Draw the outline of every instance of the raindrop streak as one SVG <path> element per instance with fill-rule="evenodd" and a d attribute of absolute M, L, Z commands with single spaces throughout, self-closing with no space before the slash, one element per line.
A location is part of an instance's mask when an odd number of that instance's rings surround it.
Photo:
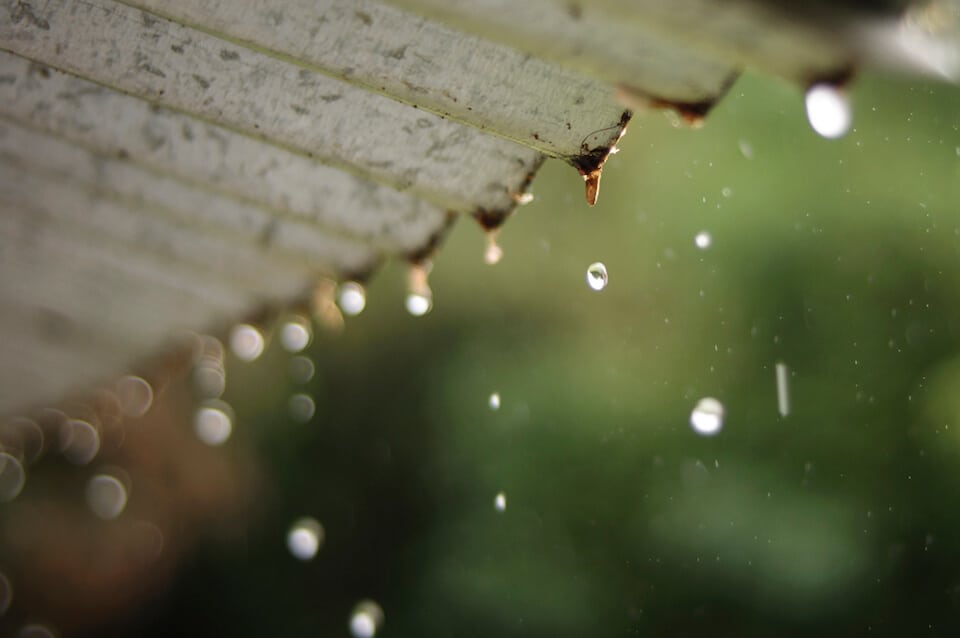
<path fill-rule="evenodd" d="M 290 415 L 293 420 L 299 423 L 307 423 L 312 419 L 315 413 L 316 409 L 315 403 L 311 396 L 303 393 L 299 393 L 291 396 L 288 402 L 288 410 Z"/>
<path fill-rule="evenodd" d="M 706 231 L 701 231 L 695 236 L 694 241 L 695 245 L 700 249 L 704 250 L 710 247 L 712 243 L 712 237 L 710 233 Z"/>
<path fill-rule="evenodd" d="M 489 396 L 488 403 L 490 409 L 494 411 L 499 410 L 501 403 L 501 398 L 499 392 L 494 392 Z"/>
<path fill-rule="evenodd" d="M 364 310 L 366 303 L 366 293 L 364 287 L 360 284 L 349 280 L 340 286 L 338 300 L 339 305 L 343 313 L 349 316 L 355 316 L 359 314 Z"/>
<path fill-rule="evenodd" d="M 489 265 L 496 265 L 503 257 L 503 249 L 498 245 L 497 240 L 498 232 L 494 230 L 486 232 L 487 245 L 484 257 L 485 263 Z"/>
<path fill-rule="evenodd" d="M 220 401 L 212 401 L 197 410 L 194 420 L 194 428 L 196 436 L 204 443 L 210 446 L 219 446 L 228 440 L 232 432 L 232 419 L 230 415 L 231 410 L 228 405 Z"/>
<path fill-rule="evenodd" d="M 100 448 L 100 435 L 96 428 L 88 422 L 80 420 L 69 420 L 60 428 L 60 451 L 68 461 L 77 465 L 86 465 L 96 457 Z"/>
<path fill-rule="evenodd" d="M 122 378 L 116 383 L 115 388 L 121 411 L 125 416 L 137 418 L 141 417 L 147 413 L 151 406 L 154 398 L 153 390 L 149 383 L 141 377 L 130 375 Z"/>
<path fill-rule="evenodd" d="M 504 492 L 499 492 L 495 497 L 494 501 L 494 505 L 495 509 L 499 512 L 504 512 L 506 508 L 506 497 Z"/>
<path fill-rule="evenodd" d="M 3 616 L 9 608 L 12 602 L 13 596 L 13 591 L 12 586 L 5 574 L 0 571 L 0 616 Z"/>
<path fill-rule="evenodd" d="M 313 559 L 323 543 L 324 537 L 324 530 L 321 524 L 313 518 L 306 517 L 296 520 L 287 534 L 287 546 L 291 554 L 296 558 L 302 561 L 307 561 Z"/>
<path fill-rule="evenodd" d="M 380 606 L 372 600 L 364 600 L 357 604 L 352 613 L 349 624 L 352 635 L 356 638 L 373 638 L 384 622 L 384 615 Z"/>
<path fill-rule="evenodd" d="M 836 139 L 847 133 L 852 123 L 852 111 L 850 103 L 844 91 L 835 85 L 822 83 L 812 85 L 808 90 L 805 97 L 806 110 L 809 123 L 816 133 L 827 139 Z"/>
<path fill-rule="evenodd" d="M 232 329 L 230 336 L 230 346 L 233 353 L 240 360 L 249 362 L 257 359 L 263 352 L 265 345 L 264 338 L 261 332 L 255 327 L 249 324 L 239 324 Z"/>
<path fill-rule="evenodd" d="M 705 397 L 698 402 L 691 413 L 690 420 L 690 424 L 697 433 L 706 436 L 712 436 L 718 433 L 723 428 L 724 409 L 723 405 L 716 399 L 709 397 Z"/>
<path fill-rule="evenodd" d="M 589 266 L 586 276 L 586 281 L 589 287 L 595 291 L 601 291 L 608 285 L 608 275 L 607 270 L 604 264 L 600 262 L 595 262 Z"/>
<path fill-rule="evenodd" d="M 789 368 L 782 362 L 775 363 L 775 371 L 777 390 L 777 394 L 778 410 L 781 417 L 786 417 L 790 411 L 790 404 L 788 380 L 789 374 Z"/>
<path fill-rule="evenodd" d="M 88 505 L 95 515 L 104 520 L 114 520 L 122 513 L 126 506 L 128 497 L 127 490 L 123 483 L 115 477 L 107 474 L 98 474 L 90 479 L 86 488 L 86 499 Z"/>
<path fill-rule="evenodd" d="M 432 308 L 432 292 L 428 283 L 428 275 L 432 266 L 429 261 L 411 263 L 408 274 L 408 293 L 405 304 L 407 310 L 411 315 L 419 317 L 428 313 Z"/>
<path fill-rule="evenodd" d="M 290 320 L 283 325 L 281 329 L 280 336 L 281 344 L 285 350 L 291 353 L 298 353 L 308 346 L 312 338 L 310 327 L 306 319 L 301 317 L 297 317 Z"/>
<path fill-rule="evenodd" d="M 0 452 L 0 502 L 7 502 L 11 501 L 19 495 L 23 488 L 25 483 L 25 471 L 19 460 L 8 453 L 4 452 Z"/>

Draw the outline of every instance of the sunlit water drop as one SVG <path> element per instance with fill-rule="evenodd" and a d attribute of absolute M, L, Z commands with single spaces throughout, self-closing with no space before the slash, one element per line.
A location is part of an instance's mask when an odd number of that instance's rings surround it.
<path fill-rule="evenodd" d="M 232 329 L 230 336 L 230 346 L 232 351 L 237 358 L 243 361 L 254 361 L 263 353 L 265 345 L 264 337 L 260 331 L 255 327 L 249 324 L 239 324 Z"/>
<path fill-rule="evenodd" d="M 694 241 L 697 248 L 704 250 L 710 247 L 712 243 L 712 237 L 710 233 L 706 231 L 701 231 L 695 236 Z"/>
<path fill-rule="evenodd" d="M 490 409 L 495 411 L 500 409 L 501 403 L 501 398 L 499 392 L 494 392 L 489 396 L 488 403 Z"/>
<path fill-rule="evenodd" d="M 13 588 L 8 578 L 4 573 L 0 572 L 0 618 L 8 611 L 13 599 Z"/>
<path fill-rule="evenodd" d="M 150 384 L 144 379 L 138 376 L 129 375 L 120 379 L 115 385 L 116 395 L 120 405 L 120 410 L 125 416 L 137 418 L 141 417 L 149 411 L 154 398 L 153 390 Z"/>
<path fill-rule="evenodd" d="M 59 433 L 60 441 L 60 451 L 67 460 L 77 465 L 86 465 L 94 459 L 100 450 L 100 432 L 90 423 L 76 418 L 65 422 L 60 429 Z"/>
<path fill-rule="evenodd" d="M 282 346 L 287 352 L 294 353 L 300 352 L 308 346 L 312 338 L 311 328 L 308 321 L 302 317 L 294 317 L 282 325 L 280 332 L 280 341 Z"/>
<path fill-rule="evenodd" d="M 429 286 L 428 278 L 432 265 L 429 261 L 411 263 L 408 272 L 408 294 L 405 301 L 406 310 L 412 315 L 418 317 L 427 314 L 432 308 L 432 292 Z"/>
<path fill-rule="evenodd" d="M 293 420 L 299 423 L 308 423 L 313 417 L 316 410 L 315 402 L 310 395 L 303 393 L 298 393 L 291 396 L 288 402 L 288 410 L 290 415 Z"/>
<path fill-rule="evenodd" d="M 7 502 L 11 501 L 19 495 L 25 484 L 26 477 L 24 468 L 18 459 L 6 452 L 0 452 L 0 502 Z"/>
<path fill-rule="evenodd" d="M 499 512 L 504 512 L 507 504 L 506 497 L 505 493 L 501 491 L 495 496 L 494 501 L 494 505 L 495 509 Z"/>
<path fill-rule="evenodd" d="M 296 558 L 302 561 L 308 561 L 314 558 L 322 545 L 324 540 L 324 528 L 316 519 L 305 517 L 294 522 L 287 534 L 287 547 L 291 554 Z"/>
<path fill-rule="evenodd" d="M 349 625 L 351 633 L 355 638 L 373 638 L 384 622 L 384 615 L 382 609 L 376 602 L 369 600 L 364 600 L 357 604 L 351 615 Z"/>
<path fill-rule="evenodd" d="M 355 316 L 361 313 L 365 309 L 366 301 L 366 292 L 363 286 L 357 282 L 349 281 L 342 284 L 339 288 L 338 303 L 343 313 L 349 316 Z"/>
<path fill-rule="evenodd" d="M 210 446 L 220 446 L 230 438 L 232 431 L 232 411 L 229 406 L 221 401 L 209 401 L 199 408 L 195 414 L 194 421 L 194 430 L 197 437 L 204 443 Z"/>
<path fill-rule="evenodd" d="M 608 284 L 608 275 L 607 270 L 604 264 L 600 262 L 595 262 L 589 266 L 586 275 L 586 281 L 588 285 L 593 291 L 602 291 Z"/>
<path fill-rule="evenodd" d="M 724 408 L 721 402 L 714 398 L 706 397 L 698 401 L 691 414 L 690 419 L 690 423 L 693 429 L 699 434 L 706 436 L 711 436 L 719 433 L 723 426 L 724 412 Z"/>
<path fill-rule="evenodd" d="M 93 513 L 98 517 L 105 520 L 114 520 L 125 510 L 128 498 L 128 492 L 126 487 L 117 477 L 107 474 L 99 474 L 89 479 L 85 492 L 87 503 Z"/>
<path fill-rule="evenodd" d="M 484 257 L 485 264 L 494 265 L 500 262 L 503 256 L 503 251 L 497 242 L 497 233 L 494 231 L 488 231 L 486 236 L 487 238 L 487 245 Z"/>
<path fill-rule="evenodd" d="M 848 98 L 843 90 L 834 85 L 826 83 L 821 83 L 812 85 L 808 90 L 805 97 L 806 110 L 809 123 L 816 133 L 825 138 L 832 139 L 842 137 L 849 129 L 852 123 L 852 109 Z"/>

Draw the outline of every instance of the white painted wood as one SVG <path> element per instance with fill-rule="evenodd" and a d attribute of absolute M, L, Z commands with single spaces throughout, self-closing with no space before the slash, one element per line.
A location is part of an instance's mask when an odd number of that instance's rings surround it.
<path fill-rule="evenodd" d="M 610 85 L 556 67 L 518 51 L 377 2 L 365 0 L 290 0 L 268 3 L 257 0 L 125 0 L 130 4 L 223 37 L 297 60 L 301 64 L 375 92 L 516 141 L 551 156 L 564 158 L 580 155 L 582 141 L 599 129 L 608 130 L 602 142 L 609 146 L 617 142 L 623 108 L 614 102 Z M 673 69 L 662 72 L 669 78 Z M 448 72 L 453 64 L 457 73 Z"/>

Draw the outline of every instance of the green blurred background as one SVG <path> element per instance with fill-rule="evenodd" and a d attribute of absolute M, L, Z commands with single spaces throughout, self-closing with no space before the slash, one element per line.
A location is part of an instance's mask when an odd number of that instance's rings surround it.
<path fill-rule="evenodd" d="M 287 409 L 290 393 L 303 391 L 287 374 L 290 357 L 274 342 L 256 364 L 229 361 L 226 399 L 236 411 L 235 435 L 222 450 L 250 449 L 261 467 L 257 511 L 233 537 L 211 539 L 179 566 L 174 582 L 119 632 L 132 635 L 349 636 L 349 614 L 359 599 L 373 599 L 384 609 L 383 636 L 960 635 L 960 89 L 875 76 L 860 77 L 853 88 L 854 128 L 842 141 L 822 140 L 807 126 L 800 91 L 768 78 L 744 76 L 698 131 L 676 128 L 660 113 L 639 114 L 605 169 L 598 207 L 587 208 L 579 175 L 561 162 L 549 162 L 533 185 L 535 202 L 518 210 L 500 235 L 505 257 L 496 267 L 483 264 L 483 233 L 462 219 L 434 261 L 434 310 L 420 319 L 404 312 L 404 268 L 391 265 L 371 282 L 366 310 L 337 335 L 318 330 L 309 351 L 318 373 L 305 387 L 317 404 L 309 423 L 294 423 Z M 284 541 L 291 522 L 307 514 L 324 524 L 326 539 L 314 561 L 296 561 Z M 688 424 L 692 408 L 708 395 L 725 405 L 724 429 L 714 437 L 699 436 Z M 788 365 L 791 411 L 779 416 L 775 363 Z M 610 285 L 599 293 L 585 285 L 586 269 L 594 261 L 606 263 Z M 693 237 L 709 231 L 712 245 L 700 250 Z M 501 513 L 493 503 L 502 490 L 508 503 Z M 500 392 L 500 410 L 487 406 L 493 392 Z"/>

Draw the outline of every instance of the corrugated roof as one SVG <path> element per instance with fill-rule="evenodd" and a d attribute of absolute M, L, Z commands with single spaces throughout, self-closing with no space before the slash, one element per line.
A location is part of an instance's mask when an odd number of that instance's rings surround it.
<path fill-rule="evenodd" d="M 385 258 L 427 259 L 457 215 L 471 215 L 495 229 L 522 200 L 536 171 L 546 157 L 565 160 L 585 177 L 590 204 L 597 198 L 600 169 L 637 109 L 670 107 L 693 123 L 704 116 L 746 66 L 777 75 L 803 87 L 818 83 L 843 84 L 860 65 L 871 63 L 957 79 L 960 61 L 955 41 L 935 35 L 943 8 L 904 13 L 896 6 L 867 12 L 860 3 L 797 6 L 783 2 L 684 0 L 509 1 L 503 0 L 282 0 L 264 4 L 255 0 L 46 0 L 42 3 L 0 1 L 0 299 L 3 303 L 0 381 L 0 413 L 29 409 L 108 379 L 173 341 L 180 332 L 221 328 L 265 305 L 304 300 L 316 282 L 366 278 Z"/>

